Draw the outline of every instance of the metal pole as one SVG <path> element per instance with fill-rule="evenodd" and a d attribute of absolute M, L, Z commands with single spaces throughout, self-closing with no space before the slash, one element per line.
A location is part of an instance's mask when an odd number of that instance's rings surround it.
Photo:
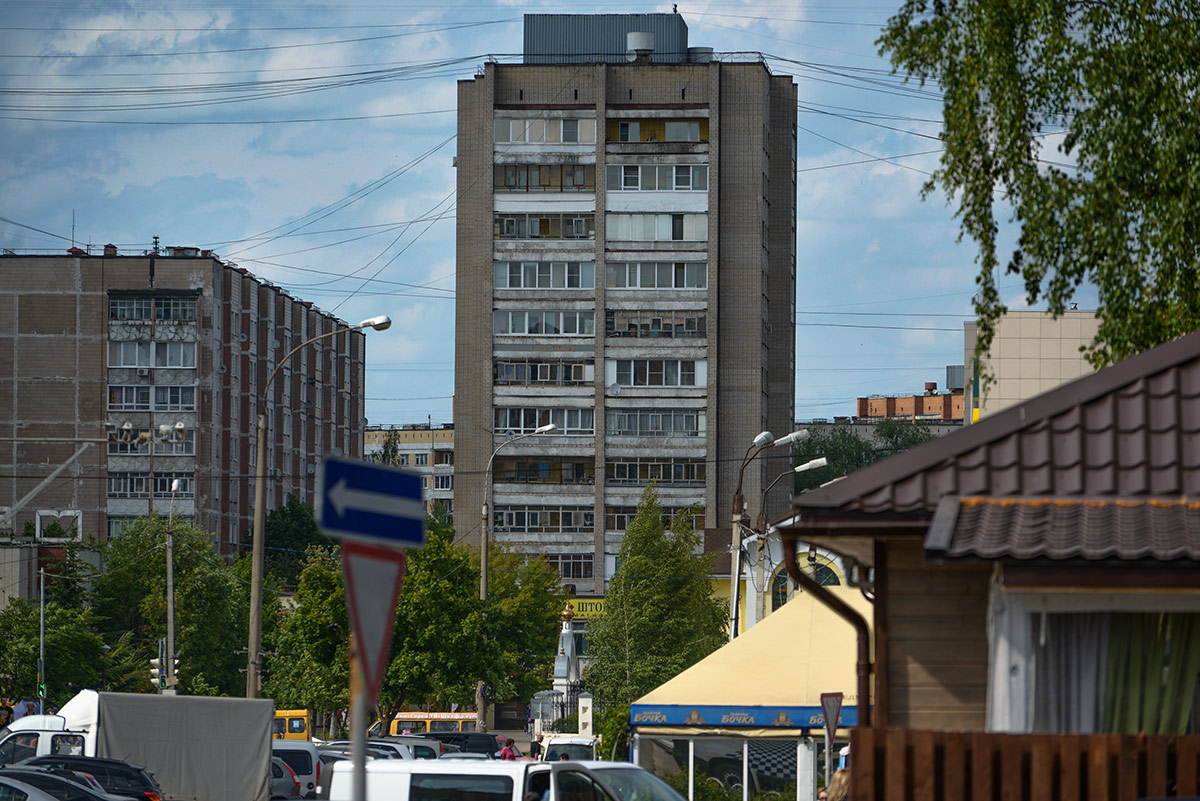
<path fill-rule="evenodd" d="M 39 569 L 39 599 L 40 613 L 39 636 L 38 681 L 37 691 L 39 696 L 39 714 L 45 714 L 46 681 L 45 674 L 45 569 Z"/>
<path fill-rule="evenodd" d="M 252 543 L 252 571 L 250 592 L 249 635 L 246 694 L 246 698 L 257 698 L 259 691 L 259 658 L 262 636 L 262 594 L 263 590 L 265 509 L 266 503 L 267 415 L 261 408 L 257 420 L 257 452 L 254 527 Z"/>
<path fill-rule="evenodd" d="M 167 586 L 166 590 L 167 614 L 167 649 L 166 662 L 162 667 L 166 681 L 166 693 L 174 694 L 174 687 L 176 683 L 174 678 L 175 638 L 175 608 L 173 544 L 173 507 L 176 489 L 179 479 L 174 479 L 172 483 L 172 490 L 166 532 L 166 559 L 167 563 L 166 574 Z"/>
<path fill-rule="evenodd" d="M 350 649 L 350 688 L 351 698 L 350 721 L 351 755 L 353 767 L 352 790 L 351 801 L 366 801 L 366 776 L 365 763 L 367 699 L 354 636 L 352 634 Z"/>

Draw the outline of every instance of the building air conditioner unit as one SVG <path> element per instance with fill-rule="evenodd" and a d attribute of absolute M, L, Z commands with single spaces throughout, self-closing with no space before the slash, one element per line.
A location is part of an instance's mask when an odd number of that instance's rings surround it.
<path fill-rule="evenodd" d="M 150 369 L 145 367 L 137 368 L 137 375 L 140 377 L 148 377 L 150 373 Z"/>

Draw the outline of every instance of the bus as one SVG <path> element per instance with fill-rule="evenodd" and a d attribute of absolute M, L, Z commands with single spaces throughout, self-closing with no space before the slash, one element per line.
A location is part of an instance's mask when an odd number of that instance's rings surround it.
<path fill-rule="evenodd" d="M 476 730 L 476 712 L 398 712 L 391 722 L 391 734 L 395 735 L 404 733 L 419 734 L 431 732 L 467 732 Z"/>
<path fill-rule="evenodd" d="M 296 710 L 276 710 L 272 726 L 272 735 L 273 739 L 292 740 L 311 740 L 307 709 L 298 709 Z"/>

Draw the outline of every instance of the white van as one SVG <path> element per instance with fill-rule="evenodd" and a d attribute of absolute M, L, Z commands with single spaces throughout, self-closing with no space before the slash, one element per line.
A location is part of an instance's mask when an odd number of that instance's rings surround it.
<path fill-rule="evenodd" d="M 271 743 L 272 755 L 283 760 L 295 774 L 300 784 L 301 797 L 305 799 L 316 799 L 321 776 L 322 764 L 316 744 L 306 740 L 273 739 Z"/>
<path fill-rule="evenodd" d="M 531 792 L 544 801 L 574 801 L 585 798 L 591 801 L 619 801 L 617 797 L 597 774 L 576 763 L 566 762 L 552 763 L 529 761 L 474 760 L 440 760 L 377 760 L 366 763 L 367 797 L 392 801 L 438 801 L 449 798 L 471 798 L 480 801 L 523 801 L 526 794 Z M 336 763 L 330 789 L 330 801 L 351 801 L 353 767 L 350 761 Z"/>

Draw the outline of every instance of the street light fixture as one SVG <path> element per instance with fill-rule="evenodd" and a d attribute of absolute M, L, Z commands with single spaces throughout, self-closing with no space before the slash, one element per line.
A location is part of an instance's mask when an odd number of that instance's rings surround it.
<path fill-rule="evenodd" d="M 262 634 L 262 597 L 265 550 L 264 545 L 268 417 L 266 411 L 270 387 L 277 373 L 297 352 L 314 342 L 348 332 L 370 328 L 380 331 L 390 328 L 391 320 L 386 314 L 366 319 L 356 325 L 344 327 L 313 337 L 299 344 L 282 357 L 271 372 L 262 390 L 257 421 L 257 453 L 254 522 L 252 545 L 252 572 L 250 593 L 249 626 L 246 698 L 258 698 L 260 686 L 260 657 Z"/>
<path fill-rule="evenodd" d="M 730 642 L 738 636 L 738 629 L 740 598 L 740 583 L 742 568 L 742 520 L 745 504 L 743 493 L 743 484 L 744 472 L 748 464 L 764 450 L 768 448 L 789 445 L 805 440 L 809 437 L 808 429 L 800 429 L 777 439 L 768 431 L 762 431 L 755 437 L 745 453 L 739 469 L 738 480 L 733 500 L 731 528 L 731 554 L 732 566 L 731 575 L 730 626 Z"/>
<path fill-rule="evenodd" d="M 486 602 L 488 598 L 488 558 L 490 521 L 489 502 L 492 486 L 491 476 L 494 459 L 501 449 L 515 442 L 535 435 L 551 433 L 557 430 L 557 424 L 549 423 L 505 441 L 495 448 L 488 461 L 484 478 L 484 501 L 482 507 L 481 532 L 481 555 L 480 600 Z M 477 684 L 476 693 L 477 731 L 487 732 L 486 719 L 484 682 L 482 678 Z"/>

